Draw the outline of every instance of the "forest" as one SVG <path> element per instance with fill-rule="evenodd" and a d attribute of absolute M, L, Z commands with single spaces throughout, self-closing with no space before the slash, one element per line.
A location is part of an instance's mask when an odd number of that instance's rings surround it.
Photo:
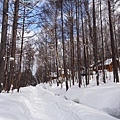
<path fill-rule="evenodd" d="M 54 79 L 55 79 L 58 86 L 64 82 L 66 83 L 66 90 L 69 90 L 68 82 L 72 85 L 74 85 L 76 81 L 80 88 L 83 83 L 83 77 L 85 78 L 85 82 L 86 86 L 89 85 L 90 75 L 96 74 L 96 84 L 99 85 L 99 73 L 102 72 L 103 82 L 106 83 L 106 71 L 113 72 L 114 82 L 119 82 L 120 74 L 119 75 L 120 67 L 120 0 L 0 0 L 0 40 L 1 38 L 0 47 L 0 91 L 5 90 L 3 91 L 9 92 L 10 90 L 17 89 L 18 93 L 21 87 L 29 86 L 30 85 L 34 86 L 40 83 L 49 82 L 51 85 Z M 104 63 L 108 60 L 112 60 L 109 65 Z"/>

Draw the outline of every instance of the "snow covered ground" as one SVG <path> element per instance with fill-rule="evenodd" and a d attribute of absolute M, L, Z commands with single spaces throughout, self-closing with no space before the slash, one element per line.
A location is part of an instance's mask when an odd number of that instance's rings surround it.
<path fill-rule="evenodd" d="M 55 89 L 55 86 L 48 89 L 44 89 L 45 87 L 41 84 L 42 85 L 38 85 L 35 87 L 30 87 L 22 88 L 18 94 L 15 90 L 13 93 L 1 93 L 0 96 L 0 120 L 117 120 L 117 119 L 109 115 L 104 112 L 94 109 L 95 107 L 93 106 L 97 106 L 97 108 L 104 108 L 104 106 L 109 108 L 106 104 L 105 102 L 109 99 L 110 99 L 108 103 L 115 108 L 119 106 L 120 104 L 117 99 L 120 98 L 120 96 L 116 96 L 119 95 L 120 91 L 117 91 L 120 87 L 120 84 L 116 85 L 111 85 L 101 86 L 100 89 L 96 87 L 95 88 L 91 88 L 91 93 L 88 89 L 90 88 L 80 89 L 77 86 L 73 87 L 65 94 L 66 98 L 70 99 L 72 99 L 67 101 L 65 98 L 54 95 L 51 91 Z M 102 96 L 101 91 L 104 91 L 104 87 L 107 90 L 115 91 L 110 94 L 110 91 L 108 98 L 106 97 L 107 93 L 107 91 L 103 94 L 105 96 Z M 115 104 L 111 104 L 111 102 L 114 98 L 116 100 Z M 78 101 L 78 102 L 82 103 L 80 104 L 77 103 L 72 101 L 71 100 Z M 60 88 L 56 88 L 58 91 L 56 92 L 60 91 Z M 98 90 L 99 94 L 96 94 Z M 91 103 L 91 106 L 88 104 Z M 81 91 L 83 91 L 83 95 L 82 93 Z M 97 96 L 97 98 L 93 97 Z M 100 103 L 100 99 L 101 97 L 101 101 Z M 78 98 L 75 97 L 78 96 Z M 101 104 L 104 103 L 103 105 Z"/>
<path fill-rule="evenodd" d="M 108 78 L 107 84 L 102 84 L 104 83 L 100 82 L 100 86 L 95 86 L 95 82 L 94 80 L 90 81 L 90 85 L 84 88 L 84 87 L 80 88 L 79 89 L 77 85 L 71 87 L 66 93 L 65 89 L 65 85 L 63 83 L 63 87 L 61 90 L 60 86 L 56 88 L 56 83 L 51 86 L 48 84 L 42 84 L 38 85 L 35 87 L 30 86 L 25 88 L 21 88 L 19 93 L 17 93 L 15 89 L 12 93 L 1 93 L 0 96 L 0 120 L 116 120 L 120 119 L 120 83 L 117 84 L 112 82 L 108 82 L 112 77 L 110 75 L 110 79 L 108 76 Z M 101 76 L 100 79 L 102 79 Z"/>
<path fill-rule="evenodd" d="M 104 112 L 116 118 L 120 119 L 120 83 L 117 83 L 117 84 L 113 82 L 113 76 L 112 72 L 107 72 L 106 70 L 106 84 L 103 83 L 102 74 L 101 72 L 100 75 L 99 79 L 100 85 L 98 86 L 96 86 L 95 75 L 93 77 L 90 82 L 90 85 L 87 86 L 83 85 L 81 89 L 80 87 L 79 89 L 78 84 L 74 86 L 73 86 L 66 92 L 64 87 L 63 88 L 63 89 L 55 87 L 54 85 L 51 87 L 48 86 L 50 85 L 45 85 L 45 88 L 51 91 L 56 95 L 60 96 L 68 100 L 74 101 L 75 102 L 79 104 L 80 104 L 93 108 Z M 62 85 L 64 86 L 65 86 L 66 85 Z"/>
<path fill-rule="evenodd" d="M 111 83 L 113 84 L 108 84 L 96 87 L 86 88 L 80 89 L 76 86 L 73 87 L 69 90 L 68 91 L 65 95 L 65 96 L 67 99 L 75 101 L 81 104 L 87 105 L 88 106 L 99 110 L 104 111 L 120 119 L 120 84 Z"/>

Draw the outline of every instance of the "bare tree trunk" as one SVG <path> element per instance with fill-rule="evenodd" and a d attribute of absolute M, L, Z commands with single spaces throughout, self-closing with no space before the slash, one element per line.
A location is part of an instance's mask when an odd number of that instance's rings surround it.
<path fill-rule="evenodd" d="M 103 82 L 106 83 L 105 78 L 105 73 L 104 60 L 104 45 L 103 34 L 103 30 L 102 25 L 103 27 L 102 23 L 103 25 L 102 20 L 102 15 L 101 4 L 101 0 L 100 1 L 100 14 L 101 28 L 101 32 L 102 46 L 102 68 L 103 78 Z"/>
<path fill-rule="evenodd" d="M 61 15 L 62 29 L 62 37 L 63 51 L 63 64 L 64 68 L 63 66 L 64 70 L 64 73 L 66 81 L 66 92 L 68 89 L 68 80 L 67 73 L 66 64 L 65 51 L 65 46 L 64 37 L 64 33 L 63 20 L 63 0 L 61 0 Z"/>
<path fill-rule="evenodd" d="M 86 14 L 87 14 L 88 21 L 89 31 L 89 36 L 91 41 L 93 41 L 92 31 L 91 22 L 89 11 L 88 6 L 89 6 L 88 3 L 89 5 L 89 0 L 85 0 L 84 5 Z"/>
<path fill-rule="evenodd" d="M 76 0 L 76 25 L 77 39 L 77 63 L 78 69 L 77 67 L 78 76 L 79 86 L 80 88 L 82 83 L 81 76 L 81 68 L 80 70 L 81 62 L 81 51 L 80 46 L 79 33 L 79 0 Z"/>
<path fill-rule="evenodd" d="M 45 81 L 47 84 L 48 80 L 48 68 L 47 64 L 48 60 L 48 52 L 47 45 L 48 47 L 47 35 L 46 36 L 46 41 L 45 39 L 46 44 L 45 48 L 46 46 L 45 51 Z"/>
<path fill-rule="evenodd" d="M 9 60 L 10 52 L 10 48 L 9 43 L 8 41 L 6 48 L 7 46 L 7 51 L 5 63 L 5 78 L 3 83 L 3 87 L 6 92 L 9 82 L 9 66 L 10 58 Z M 9 92 L 8 90 L 7 92 Z"/>
<path fill-rule="evenodd" d="M 118 59 L 118 61 L 119 61 L 119 49 L 120 49 L 118 44 L 118 40 L 116 32 L 116 30 L 115 25 L 116 27 L 115 21 L 116 23 L 115 18 L 116 16 L 114 14 L 114 25 L 113 23 L 114 27 L 113 25 L 114 30 L 115 40 L 113 41 L 117 41 L 115 43 L 116 50 L 115 48 L 116 52 L 116 56 Z M 120 71 L 120 62 L 118 62 L 118 64 L 117 65 Z M 118 24 L 120 25 L 119 22 Z M 115 8 L 114 7 L 114 9 L 115 9 Z M 114 12 L 113 11 L 113 13 L 114 13 Z M 119 20 L 118 19 L 118 21 L 119 21 Z M 119 28 L 118 27 L 118 29 L 119 29 Z"/>
<path fill-rule="evenodd" d="M 71 73 L 71 69 L 70 58 L 70 54 L 72 53 L 68 52 L 67 56 L 68 54 L 68 63 L 69 69 L 68 67 L 69 71 L 68 70 L 69 74 L 68 72 L 68 77 L 70 88 L 72 85 Z M 68 41 L 68 46 L 67 44 L 68 48 L 68 50 L 69 52 L 71 48 L 70 45 L 70 41 Z"/>
<path fill-rule="evenodd" d="M 19 65 L 20 63 L 19 67 L 18 78 L 17 88 L 18 86 L 17 91 L 18 92 L 19 92 L 20 86 L 21 72 L 22 59 L 23 47 L 24 35 L 24 31 L 25 17 L 25 7 L 24 5 L 23 17 L 22 30 L 22 36 L 21 40 L 22 38 L 21 45 L 20 58 L 20 62 Z"/>
<path fill-rule="evenodd" d="M 13 25 L 12 38 L 12 44 L 11 57 L 13 57 L 14 59 L 12 62 L 11 60 L 10 69 L 10 78 L 9 83 L 9 87 L 8 91 L 10 89 L 11 83 L 12 85 L 15 78 L 15 57 L 16 47 L 16 41 L 17 31 L 17 27 L 18 23 L 17 25 L 18 20 L 18 16 L 19 6 L 19 0 L 16 0 L 14 4 L 14 16 Z"/>
<path fill-rule="evenodd" d="M 87 24 L 89 28 L 89 33 L 87 33 L 86 32 L 86 37 L 88 34 L 89 34 L 88 38 L 86 38 L 86 51 L 87 55 L 86 58 L 86 62 L 87 70 L 86 70 L 88 75 L 87 80 L 88 81 L 87 84 L 89 84 L 90 74 L 91 71 L 90 71 L 89 67 L 91 63 L 92 59 L 91 61 L 91 47 L 88 43 L 88 40 L 93 42 L 92 29 L 91 25 L 91 21 L 89 11 L 89 0 L 85 0 L 84 2 L 84 6 L 86 14 L 86 19 L 87 19 L 85 24 L 86 28 L 86 31 L 87 32 Z M 90 57 L 89 55 L 90 53 Z M 89 50 L 89 48 L 90 48 L 90 49 Z"/>
<path fill-rule="evenodd" d="M 6 52 L 6 48 L 7 34 L 8 19 L 8 6 L 9 0 L 4 0 L 3 5 L 3 11 L 2 26 L 1 40 L 1 44 L 0 57 L 0 87 L 2 82 L 3 84 L 4 80 L 4 71 L 5 73 L 4 69 L 5 65 L 4 57 L 7 57 L 5 56 Z"/>
<path fill-rule="evenodd" d="M 88 37 L 87 24 L 88 26 L 87 17 L 85 20 L 85 24 L 84 22 L 85 26 L 85 34 L 86 38 L 85 36 L 86 41 L 85 45 L 86 43 L 85 51 L 86 51 L 85 55 L 86 53 L 86 70 L 85 68 L 87 76 L 87 80 L 86 85 L 90 84 L 89 83 L 89 66 L 88 68 L 89 64 L 89 58 L 90 60 L 89 55 L 88 49 L 89 47 L 88 41 Z"/>
<path fill-rule="evenodd" d="M 97 62 L 98 64 L 98 56 L 97 53 L 98 55 L 97 48 L 97 43 L 98 45 L 97 40 L 97 36 L 96 29 L 97 31 L 96 26 L 96 22 L 95 9 L 95 1 L 93 0 L 93 47 L 94 59 L 95 65 L 96 75 L 97 73 L 96 80 L 98 86 L 99 84 L 99 78 L 98 67 Z"/>
<path fill-rule="evenodd" d="M 70 20 L 70 37 L 71 51 L 71 67 L 72 81 L 73 86 L 74 84 L 74 75 L 75 77 L 74 70 L 74 44 L 73 31 L 73 17 L 71 15 Z"/>
<path fill-rule="evenodd" d="M 87 72 L 87 60 L 86 51 L 86 47 L 85 36 L 84 31 L 85 33 L 84 28 L 83 17 L 82 4 L 81 5 L 81 15 L 82 29 L 82 37 L 84 49 L 84 59 L 85 71 L 85 75 L 86 85 L 88 85 Z"/>
<path fill-rule="evenodd" d="M 56 4 L 58 3 L 55 3 L 56 7 L 55 16 L 55 34 L 56 48 L 56 60 L 57 74 L 57 86 L 59 86 L 59 67 L 58 64 L 59 66 L 58 61 L 58 45 L 57 32 L 57 5 Z"/>
<path fill-rule="evenodd" d="M 113 69 L 114 78 L 114 82 L 119 82 L 119 79 L 117 67 L 116 57 L 115 46 L 114 40 L 113 29 L 111 15 L 111 5 L 110 0 L 108 0 L 108 8 L 109 20 L 110 34 L 111 45 L 112 53 Z"/>

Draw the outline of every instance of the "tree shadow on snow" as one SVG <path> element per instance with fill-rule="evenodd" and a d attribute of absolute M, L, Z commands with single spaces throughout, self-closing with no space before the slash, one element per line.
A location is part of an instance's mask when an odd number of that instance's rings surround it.
<path fill-rule="evenodd" d="M 103 110 L 103 111 L 116 118 L 120 119 L 120 108 L 116 108 L 112 109 L 107 108 Z"/>

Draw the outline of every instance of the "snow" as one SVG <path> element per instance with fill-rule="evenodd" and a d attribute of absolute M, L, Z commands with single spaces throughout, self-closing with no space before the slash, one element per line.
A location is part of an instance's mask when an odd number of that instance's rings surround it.
<path fill-rule="evenodd" d="M 9 61 L 14 61 L 14 59 L 15 58 L 11 57 L 10 56 Z"/>
<path fill-rule="evenodd" d="M 117 83 L 117 84 L 112 81 L 113 79 L 113 73 L 111 72 L 105 71 L 106 73 L 106 84 L 103 83 L 102 74 L 103 73 L 99 73 L 100 86 L 96 86 L 95 76 L 94 74 L 93 79 L 90 80 L 90 85 L 86 86 L 83 85 L 81 89 L 80 87 L 79 89 L 78 84 L 77 84 L 73 86 L 66 92 L 64 87 L 62 90 L 59 86 L 59 88 L 54 87 L 54 85 L 51 87 L 51 90 L 54 94 L 75 102 L 79 104 L 81 104 L 87 106 L 91 108 L 98 109 L 96 110 L 102 111 L 110 115 L 120 119 L 120 87 L 120 83 Z M 46 88 L 46 89 L 50 90 L 50 89 L 47 85 Z"/>
<path fill-rule="evenodd" d="M 69 90 L 68 91 L 65 95 L 66 98 L 71 100 L 76 101 L 80 103 L 96 109 L 104 111 L 116 109 L 119 109 L 118 111 L 120 116 L 120 90 L 119 87 L 120 89 L 120 84 L 116 84 L 112 83 L 113 84 L 108 84 L 97 87 L 93 87 L 84 89 L 85 88 L 81 89 L 80 89 L 76 86 L 73 87 Z M 72 97 L 71 95 L 72 93 Z"/>
<path fill-rule="evenodd" d="M 104 63 L 104 65 L 110 65 L 108 64 L 112 63 L 112 57 L 111 59 L 107 59 Z"/>
<path fill-rule="evenodd" d="M 65 83 L 64 83 L 58 87 L 57 86 L 55 81 L 51 84 L 40 84 L 34 87 L 30 86 L 22 88 L 20 88 L 20 93 L 17 93 L 17 90 L 12 91 L 9 93 L 1 93 L 0 96 L 0 120 L 116 120 L 120 119 L 120 83 L 114 83 L 112 82 L 113 78 L 112 72 L 108 72 L 106 71 L 107 78 L 107 82 L 105 85 L 102 81 L 102 73 L 100 73 L 100 85 L 96 86 L 95 76 L 94 74 L 93 79 L 90 80 L 90 85 L 86 86 L 83 85 L 82 88 L 79 88 L 77 83 L 73 86 L 66 92 L 65 85 Z"/>
<path fill-rule="evenodd" d="M 60 87 L 56 87 L 55 85 L 51 86 L 48 84 L 41 84 L 34 87 L 30 86 L 25 88 L 21 88 L 19 93 L 17 93 L 15 89 L 12 93 L 1 93 L 0 96 L 0 120 L 117 120 L 117 118 L 115 118 L 109 115 L 104 112 L 104 108 L 112 109 L 116 108 L 120 108 L 120 99 L 119 101 L 120 95 L 120 84 L 111 84 L 103 85 L 98 87 L 84 88 L 79 89 L 77 86 L 74 86 L 66 92 L 65 91 L 64 86 L 62 90 Z M 68 99 L 70 100 L 65 100 L 64 96 Z M 55 95 L 55 92 L 60 93 Z M 79 102 L 81 104 L 79 104 L 75 102 Z M 61 98 L 60 96 L 56 95 L 61 95 Z"/>

